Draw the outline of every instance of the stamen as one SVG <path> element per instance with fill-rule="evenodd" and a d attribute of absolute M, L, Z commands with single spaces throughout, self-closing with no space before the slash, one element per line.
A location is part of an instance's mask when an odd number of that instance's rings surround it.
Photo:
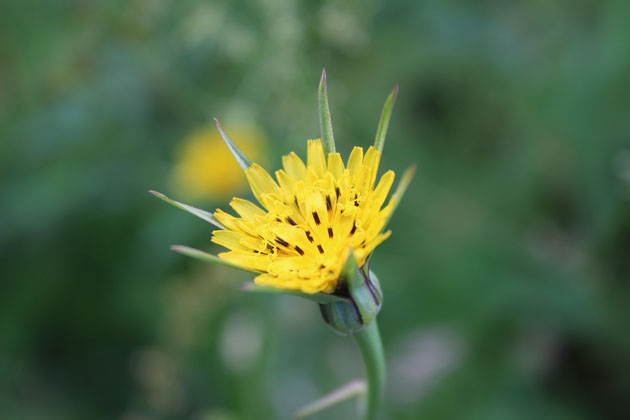
<path fill-rule="evenodd" d="M 305 231 L 306 236 L 307 238 L 311 243 L 315 241 L 314 240 L 310 233 L 310 231 L 306 230 L 308 231 Z"/>
<path fill-rule="evenodd" d="M 296 244 L 295 249 L 300 255 L 304 255 L 304 251 L 298 246 Z"/>
<path fill-rule="evenodd" d="M 287 242 L 280 238 L 276 237 L 276 239 L 275 239 L 277 243 L 286 247 L 289 247 L 289 244 Z"/>
<path fill-rule="evenodd" d="M 317 212 L 312 212 L 313 217 L 316 224 L 317 225 L 321 224 L 320 219 Z"/>
<path fill-rule="evenodd" d="M 322 246 L 321 245 L 317 245 L 318 250 L 322 255 L 324 252 L 324 250 Z"/>
<path fill-rule="evenodd" d="M 350 235 L 353 235 L 355 233 L 356 229 L 356 222 L 353 222 L 353 226 L 350 232 Z"/>
<path fill-rule="evenodd" d="M 334 234 L 333 233 L 333 229 L 329 227 L 328 230 L 328 232 L 329 238 L 333 238 Z"/>
<path fill-rule="evenodd" d="M 293 226 L 296 226 L 296 222 L 290 217 L 287 217 L 287 222 Z"/>

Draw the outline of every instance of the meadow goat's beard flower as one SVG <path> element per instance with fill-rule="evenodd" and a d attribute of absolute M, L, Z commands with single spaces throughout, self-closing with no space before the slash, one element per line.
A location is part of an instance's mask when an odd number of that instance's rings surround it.
<path fill-rule="evenodd" d="M 284 289 L 298 290 L 310 294 L 321 292 L 330 293 L 336 289 L 341 272 L 351 250 L 358 266 L 362 267 L 373 249 L 390 235 L 390 231 L 381 233 L 394 204 L 391 198 L 387 206 L 383 207 L 394 179 L 394 171 L 386 172 L 375 187 L 380 157 L 380 153 L 372 146 L 364 156 L 362 147 L 355 147 L 345 167 L 339 153 L 325 154 L 320 139 L 308 141 L 307 165 L 294 152 L 283 157 L 283 169 L 275 172 L 277 183 L 260 165 L 252 164 L 245 172 L 253 193 L 265 210 L 246 200 L 235 198 L 229 204 L 240 217 L 217 210 L 213 217 L 227 229 L 214 231 L 212 241 L 231 250 L 217 256 L 231 263 L 261 273 L 253 280 L 256 284 Z"/>
<path fill-rule="evenodd" d="M 394 171 L 384 173 L 377 182 L 380 159 L 397 91 L 396 86 L 387 99 L 380 118 L 374 143 L 364 155 L 362 147 L 354 147 L 345 165 L 335 148 L 326 88 L 325 72 L 323 72 L 319 92 L 321 139 L 307 141 L 307 164 L 293 152 L 283 157 L 283 169 L 275 171 L 275 179 L 261 166 L 250 161 L 215 120 L 218 131 L 232 154 L 244 171 L 252 191 L 260 206 L 240 198 L 233 198 L 230 204 L 237 216 L 218 210 L 214 214 L 173 200 L 152 190 L 154 195 L 215 225 L 218 229 L 213 231 L 212 241 L 230 250 L 216 256 L 186 246 L 173 246 L 174 250 L 189 256 L 255 273 L 254 284 L 248 284 L 245 290 L 296 295 L 318 303 L 325 322 L 340 334 L 353 334 L 364 359 L 368 377 L 366 418 L 375 418 L 384 385 L 384 357 L 378 329 L 374 321 L 381 307 L 383 294 L 378 280 L 369 268 L 369 258 L 376 247 L 391 234 L 384 228 L 401 199 L 414 173 L 414 166 L 405 171 L 394 193 L 387 202 L 387 197 L 394 181 Z M 318 411 L 340 398 L 345 398 L 358 388 L 355 384 L 306 408 L 301 415 Z"/>

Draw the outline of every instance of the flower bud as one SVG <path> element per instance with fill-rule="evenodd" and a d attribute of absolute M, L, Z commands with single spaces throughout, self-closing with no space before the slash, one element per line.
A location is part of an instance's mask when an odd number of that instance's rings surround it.
<path fill-rule="evenodd" d="M 330 303 L 319 303 L 320 311 L 325 322 L 337 332 L 343 335 L 353 334 L 373 322 L 381 307 L 382 301 L 382 291 L 376 275 L 364 266 L 359 268 L 352 252 L 350 252 L 334 294 L 341 299 Z"/>

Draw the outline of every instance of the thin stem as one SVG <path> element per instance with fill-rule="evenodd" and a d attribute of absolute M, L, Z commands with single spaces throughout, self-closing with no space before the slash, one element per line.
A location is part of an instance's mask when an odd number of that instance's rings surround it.
<path fill-rule="evenodd" d="M 339 389 L 304 407 L 294 415 L 294 419 L 298 420 L 307 418 L 324 410 L 335 405 L 364 394 L 366 389 L 366 386 L 364 382 L 360 380 L 354 380 Z"/>
<path fill-rule="evenodd" d="M 365 420 L 373 420 L 377 419 L 385 388 L 386 368 L 383 348 L 378 327 L 376 320 L 364 328 L 356 333 L 352 335 L 361 353 L 364 363 L 366 371 L 368 389 L 367 392 L 367 401 L 365 415 Z"/>

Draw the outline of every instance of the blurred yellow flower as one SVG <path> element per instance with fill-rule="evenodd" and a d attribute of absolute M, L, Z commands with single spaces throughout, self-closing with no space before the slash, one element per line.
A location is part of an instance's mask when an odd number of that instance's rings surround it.
<path fill-rule="evenodd" d="M 233 195 L 235 191 L 243 191 L 247 184 L 242 170 L 225 145 L 220 134 L 212 126 L 208 125 L 195 131 L 183 140 L 177 155 L 177 160 L 172 173 L 172 181 L 175 189 L 182 195 L 190 199 L 201 199 L 222 198 Z M 245 153 L 254 159 L 265 161 L 264 156 L 267 145 L 266 137 L 260 128 L 250 124 L 232 130 L 234 138 L 238 139 L 239 145 Z"/>

